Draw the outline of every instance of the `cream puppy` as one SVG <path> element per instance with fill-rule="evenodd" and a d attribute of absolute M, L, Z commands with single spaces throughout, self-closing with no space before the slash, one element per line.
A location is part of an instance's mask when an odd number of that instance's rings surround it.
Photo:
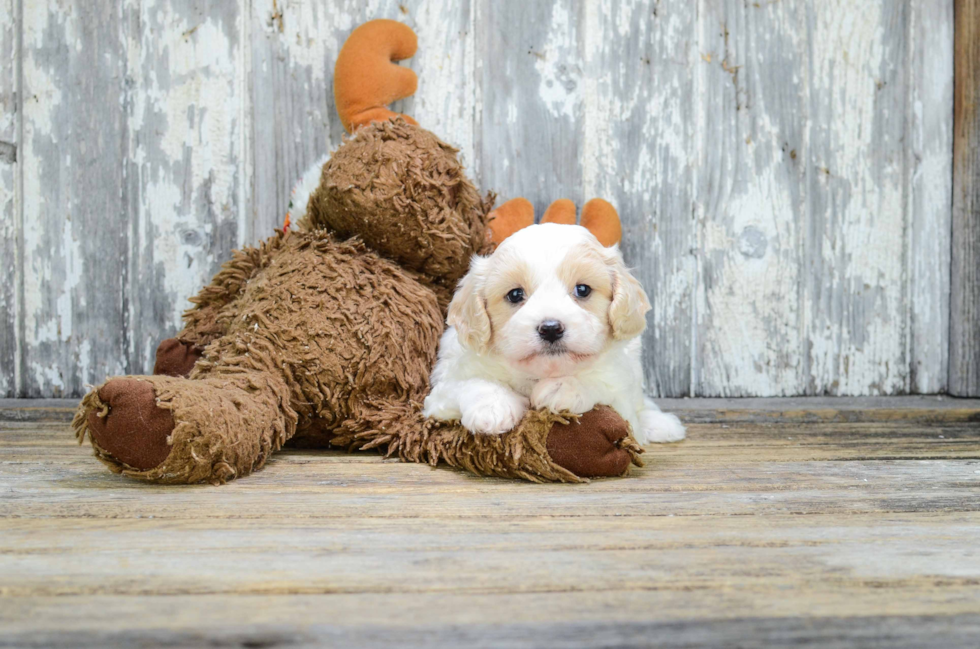
<path fill-rule="evenodd" d="M 598 404 L 611 405 L 632 427 L 635 438 L 640 444 L 683 440 L 685 429 L 676 416 L 663 413 L 644 393 L 640 337 L 650 305 L 641 284 L 627 271 L 617 245 L 605 249 L 586 228 L 576 225 L 545 223 L 524 228 L 507 238 L 490 257 L 475 257 L 452 300 L 431 383 L 431 392 L 424 402 L 424 415 L 441 420 L 460 420 L 464 427 L 476 434 L 502 434 L 515 427 L 529 407 L 584 414 Z"/>

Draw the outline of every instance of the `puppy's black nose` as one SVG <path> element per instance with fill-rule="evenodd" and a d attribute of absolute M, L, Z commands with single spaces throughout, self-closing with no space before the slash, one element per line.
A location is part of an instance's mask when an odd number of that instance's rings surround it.
<path fill-rule="evenodd" d="M 564 327 L 562 323 L 556 320 L 545 320 L 538 326 L 537 331 L 542 339 L 550 343 L 555 342 L 562 338 L 564 331 Z"/>

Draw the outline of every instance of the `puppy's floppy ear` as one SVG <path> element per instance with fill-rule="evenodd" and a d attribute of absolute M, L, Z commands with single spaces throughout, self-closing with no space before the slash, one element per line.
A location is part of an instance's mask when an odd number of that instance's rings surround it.
<path fill-rule="evenodd" d="M 613 297 L 608 311 L 608 315 L 614 340 L 626 340 L 639 335 L 646 327 L 645 315 L 651 308 L 648 298 L 641 284 L 630 273 L 626 267 L 618 246 L 614 246 L 604 249 L 606 260 L 612 274 L 613 288 Z"/>
<path fill-rule="evenodd" d="M 460 343 L 466 348 L 481 354 L 487 351 L 491 336 L 491 324 L 483 293 L 483 287 L 489 259 L 481 257 L 473 257 L 470 269 L 457 288 L 448 310 L 447 324 L 456 328 Z"/>

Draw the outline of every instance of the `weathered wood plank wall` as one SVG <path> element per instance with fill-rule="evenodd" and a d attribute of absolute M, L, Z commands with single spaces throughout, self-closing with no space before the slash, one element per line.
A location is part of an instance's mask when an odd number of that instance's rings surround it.
<path fill-rule="evenodd" d="M 956 243 L 952 258 L 951 313 L 949 375 L 949 392 L 959 395 L 980 394 L 980 266 L 980 0 L 956 0 L 955 9 L 956 14 L 954 160 L 953 236 Z"/>
<path fill-rule="evenodd" d="M 948 386 L 953 73 L 953 0 L 755 2 L 743 0 L 372 1 L 344 0 L 103 0 L 81 4 L 47 0 L 0 0 L 0 273 L 0 394 L 11 396 L 72 395 L 108 374 L 148 370 L 157 341 L 176 330 L 186 298 L 212 274 L 233 248 L 262 239 L 281 221 L 292 183 L 304 168 L 340 142 L 342 131 L 331 101 L 332 66 L 342 41 L 356 24 L 373 17 L 394 17 L 416 28 L 422 49 L 409 64 L 420 73 L 419 93 L 400 107 L 459 147 L 477 185 L 505 196 L 527 195 L 540 211 L 554 198 L 607 197 L 619 206 L 625 222 L 625 253 L 648 289 L 654 306 L 646 336 L 647 377 L 655 395 L 879 394 L 944 391 Z"/>
<path fill-rule="evenodd" d="M 19 371 L 16 366 L 19 316 L 18 295 L 20 272 L 18 236 L 21 231 L 20 222 L 17 155 L 19 143 L 17 97 L 19 58 L 16 0 L 0 0 L 0 277 L 4 278 L 0 283 L 0 394 L 13 396 L 17 391 Z"/>

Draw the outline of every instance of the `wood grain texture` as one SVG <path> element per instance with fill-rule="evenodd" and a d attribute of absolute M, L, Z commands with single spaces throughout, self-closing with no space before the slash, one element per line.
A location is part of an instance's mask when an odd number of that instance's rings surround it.
<path fill-rule="evenodd" d="M 342 42 L 356 24 L 379 16 L 404 21 L 419 33 L 420 51 L 406 64 L 419 73 L 419 93 L 397 106 L 456 146 L 480 189 L 531 199 L 540 214 L 554 198 L 608 197 L 624 219 L 624 253 L 654 302 L 645 339 L 645 377 L 653 396 L 854 395 L 939 392 L 978 373 L 974 281 L 976 228 L 962 226 L 951 239 L 953 0 L 894 2 L 743 2 L 739 0 L 522 1 L 453 0 L 255 0 L 244 4 L 201 0 L 105 0 L 69 7 L 56 1 L 2 0 L 0 11 L 11 17 L 22 3 L 25 16 L 2 21 L 0 93 L 11 97 L 23 68 L 23 110 L 0 114 L 0 269 L 15 279 L 0 288 L 0 395 L 73 396 L 110 373 L 147 371 L 157 342 L 177 330 L 186 301 L 237 246 L 261 240 L 282 222 L 292 185 L 304 168 L 342 142 L 332 100 L 332 66 Z M 25 132 L 12 167 L 2 146 Z"/>
<path fill-rule="evenodd" d="M 907 288 L 908 340 L 910 360 L 909 391 L 915 393 L 934 393 L 946 391 L 949 355 L 950 307 L 950 279 L 952 179 L 953 173 L 951 156 L 953 131 L 949 119 L 953 96 L 953 3 L 948 0 L 915 0 L 910 5 L 908 80 L 909 85 L 906 112 L 907 131 L 905 142 L 908 203 Z"/>
<path fill-rule="evenodd" d="M 84 622 L 84 631 L 31 631 L 9 634 L 10 645 L 20 647 L 192 646 L 243 647 L 314 647 L 323 646 L 459 648 L 608 647 L 662 647 L 668 649 L 734 646 L 747 649 L 820 646 L 835 649 L 849 647 L 974 649 L 980 629 L 980 616 L 971 613 L 948 614 L 939 601 L 934 614 L 903 617 L 887 613 L 871 616 L 837 615 L 820 617 L 816 624 L 812 617 L 770 617 L 771 603 L 749 597 L 746 617 L 727 619 L 688 619 L 664 623 L 636 621 L 627 617 L 646 602 L 659 608 L 678 602 L 696 610 L 704 604 L 700 592 L 689 598 L 670 593 L 669 598 L 657 593 L 614 593 L 597 602 L 570 595 L 561 599 L 524 593 L 504 600 L 475 596 L 385 596 L 369 603 L 356 596 L 296 596 L 269 603 L 267 598 L 234 598 L 235 606 L 222 596 L 169 597 L 159 609 L 178 619 L 179 628 L 161 629 L 159 617 L 146 618 L 130 598 L 100 597 L 89 599 L 109 613 L 95 618 L 86 606 L 86 617 L 79 619 L 69 603 L 57 597 L 18 601 L 11 614 L 49 619 Z M 116 615 L 137 616 L 148 623 L 140 628 L 112 630 L 103 623 Z M 444 611 L 443 618 L 453 624 L 406 625 L 402 620 L 415 620 L 433 610 Z M 606 611 L 624 612 L 616 622 L 594 622 L 596 606 Z M 359 608 L 369 604 L 384 610 L 384 618 L 364 619 Z M 495 622 L 489 624 L 463 624 L 493 608 Z M 310 623 L 310 618 L 330 621 Z"/>
<path fill-rule="evenodd" d="M 807 93 L 809 124 L 807 199 L 810 210 L 803 256 L 806 280 L 803 319 L 806 333 L 808 394 L 887 394 L 908 390 L 907 322 L 892 312 L 892 305 L 907 304 L 905 273 L 908 229 L 905 194 L 907 177 L 904 138 L 908 85 L 905 72 L 908 47 L 909 3 L 869 3 L 856 1 L 809 5 L 810 53 Z"/>
<path fill-rule="evenodd" d="M 263 239 L 281 225 L 288 206 L 292 185 L 312 163 L 331 149 L 331 143 L 337 142 L 343 129 L 333 107 L 332 66 L 343 40 L 342 30 L 350 31 L 354 24 L 333 24 L 344 20 L 352 7 L 346 6 L 335 13 L 321 3 L 291 3 L 268 0 L 251 2 L 250 28 L 251 68 L 250 88 L 252 109 L 251 132 L 252 200 L 246 239 L 251 242 Z"/>
<path fill-rule="evenodd" d="M 129 129 L 124 102 L 128 69 L 123 41 L 127 12 L 117 3 L 102 2 L 71 10 L 54 1 L 22 2 L 23 140 L 19 156 L 23 181 L 23 245 L 21 277 L 24 286 L 22 359 L 19 394 L 77 395 L 86 381 L 128 371 L 127 313 L 130 295 L 127 284 L 127 268 L 130 254 L 128 230 L 131 216 L 126 208 L 130 182 L 123 161 L 127 157 Z"/>
<path fill-rule="evenodd" d="M 933 392 L 945 390 L 947 308 L 949 135 L 948 106 L 951 100 L 951 3 L 884 4 L 862 12 L 863 3 L 822 4 L 705 2 L 701 22 L 703 92 L 698 190 L 700 217 L 696 394 L 741 396 L 777 394 L 884 394 L 908 391 Z M 887 305 L 902 303 L 906 321 L 894 318 Z M 833 158 L 846 168 L 835 177 L 827 160 Z"/>
<path fill-rule="evenodd" d="M 731 421 L 727 424 L 692 424 L 687 442 L 648 449 L 649 465 L 629 478 L 575 486 L 526 484 L 383 460 L 373 453 L 280 452 L 262 472 L 222 487 L 162 487 L 136 483 L 108 473 L 71 439 L 66 423 L 0 421 L 0 640 L 0 646 L 103 646 L 115 643 L 303 646 L 330 641 L 357 646 L 649 646 L 697 646 L 737 641 L 738 646 L 975 646 L 980 638 L 980 565 L 974 549 L 980 523 L 975 493 L 980 481 L 980 433 L 975 422 L 768 423 Z M 737 411 L 740 403 L 728 400 L 717 408 Z"/>
<path fill-rule="evenodd" d="M 649 392 L 658 395 L 691 394 L 693 302 L 695 271 L 694 186 L 692 180 L 692 161 L 696 156 L 693 120 L 685 118 L 696 113 L 695 74 L 699 61 L 696 42 L 697 4 L 683 1 L 650 2 L 608 2 L 586 3 L 585 73 L 582 80 L 585 106 L 582 155 L 584 200 L 598 195 L 616 205 L 624 224 L 622 250 L 627 262 L 648 290 L 652 308 L 644 338 L 644 364 Z"/>
<path fill-rule="evenodd" d="M 798 394 L 805 392 L 800 288 L 804 267 L 799 258 L 806 214 L 804 200 L 806 122 L 804 80 L 806 45 L 804 8 L 797 3 L 767 3 L 758 6 L 738 0 L 709 1 L 702 4 L 698 74 L 701 79 L 697 192 L 699 211 L 698 252 L 696 394 L 735 396 Z"/>
<path fill-rule="evenodd" d="M 584 195 L 582 163 L 584 118 L 584 55 L 582 45 L 586 29 L 582 16 L 586 5 L 570 0 L 557 0 L 553 2 L 484 2 L 479 20 L 483 34 L 479 55 L 482 60 L 481 75 L 480 167 L 482 184 L 488 189 L 500 192 L 501 200 L 522 195 L 531 201 L 539 218 L 553 199 L 568 198 L 581 205 Z"/>
<path fill-rule="evenodd" d="M 18 303 L 20 284 L 19 237 L 22 230 L 20 218 L 18 155 L 20 116 L 18 85 L 20 65 L 18 39 L 20 21 L 17 0 L 0 0 L 0 276 L 6 278 L 0 285 L 0 395 L 13 395 L 17 393 L 17 380 L 19 372 L 18 327 L 20 311 Z"/>
<path fill-rule="evenodd" d="M 189 306 L 185 300 L 209 280 L 234 249 L 245 242 L 250 187 L 248 77 L 246 16 L 238 3 L 220 1 L 170 0 L 161 3 L 139 0 L 130 18 L 127 56 L 134 61 L 128 73 L 133 85 L 126 92 L 127 121 L 130 135 L 124 167 L 131 178 L 129 202 L 125 205 L 130 242 L 127 291 L 128 369 L 133 373 L 152 371 L 157 344 L 181 328 L 180 315 Z"/>
<path fill-rule="evenodd" d="M 107 375 L 150 370 L 158 341 L 177 330 L 187 297 L 194 293 L 242 241 L 243 198 L 248 168 L 244 163 L 244 69 L 240 54 L 241 21 L 234 3 L 167 2 L 162 5 L 146 2 L 92 4 L 69 11 L 58 3 L 25 3 L 23 52 L 25 85 L 23 171 L 25 185 L 22 280 L 25 285 L 23 374 L 18 394 L 73 395 Z"/>
<path fill-rule="evenodd" d="M 949 391 L 962 396 L 980 394 L 980 0 L 956 0 L 954 133 L 953 150 L 953 230 L 949 370 Z"/>

